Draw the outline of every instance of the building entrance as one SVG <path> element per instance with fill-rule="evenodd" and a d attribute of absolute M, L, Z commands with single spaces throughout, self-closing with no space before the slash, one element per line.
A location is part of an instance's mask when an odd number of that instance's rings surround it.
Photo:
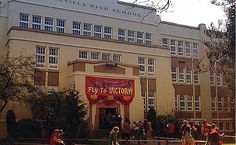
<path fill-rule="evenodd" d="M 108 130 L 112 129 L 113 125 L 114 127 L 116 123 L 117 109 L 118 108 L 99 108 L 99 129 L 110 129 Z"/>

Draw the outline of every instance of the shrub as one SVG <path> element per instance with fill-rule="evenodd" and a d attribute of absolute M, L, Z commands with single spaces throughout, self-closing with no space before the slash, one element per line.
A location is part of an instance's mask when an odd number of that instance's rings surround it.
<path fill-rule="evenodd" d="M 40 123 L 38 121 L 31 119 L 23 119 L 19 120 L 16 124 L 15 135 L 16 138 L 37 138 L 41 137 L 41 133 L 42 131 Z"/>

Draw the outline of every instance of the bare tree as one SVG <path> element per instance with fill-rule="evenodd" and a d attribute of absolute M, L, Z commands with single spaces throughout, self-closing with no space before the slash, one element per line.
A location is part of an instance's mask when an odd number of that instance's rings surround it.
<path fill-rule="evenodd" d="M 36 70 L 35 68 L 35 64 L 32 58 L 33 57 L 28 57 L 20 56 L 18 57 L 1 57 L 0 60 L 0 102 L 1 100 L 0 112 L 2 112 L 10 100 L 19 101 L 25 100 L 28 97 L 38 94 L 41 91 L 33 85 L 33 81 Z"/>

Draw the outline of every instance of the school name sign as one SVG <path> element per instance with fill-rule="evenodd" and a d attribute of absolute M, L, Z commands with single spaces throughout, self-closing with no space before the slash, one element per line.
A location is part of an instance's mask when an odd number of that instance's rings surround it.
<path fill-rule="evenodd" d="M 135 91 L 134 80 L 120 79 L 116 79 L 102 78 L 96 77 L 86 76 L 86 80 L 85 91 L 87 97 L 90 103 L 94 104 L 101 100 L 102 100 L 107 104 L 112 104 L 116 102 L 116 101 L 120 101 L 122 103 L 127 105 L 130 104 L 134 97 L 135 93 Z"/>

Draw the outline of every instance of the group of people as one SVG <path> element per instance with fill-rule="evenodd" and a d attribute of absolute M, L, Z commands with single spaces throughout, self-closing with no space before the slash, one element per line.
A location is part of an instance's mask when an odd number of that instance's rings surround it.
<path fill-rule="evenodd" d="M 142 140 L 146 140 L 147 138 L 147 134 L 150 128 L 147 120 L 137 122 L 135 121 L 131 123 L 128 118 L 126 118 L 123 123 L 123 126 L 120 125 L 120 127 L 117 126 L 113 127 L 113 128 L 109 136 L 109 139 L 110 141 L 112 137 L 114 140 L 114 134 L 116 134 L 123 139 L 125 139 L 125 143 L 123 144 L 129 144 L 129 140 L 131 139 Z M 116 132 L 117 130 L 118 128 L 118 132 Z M 121 130 L 119 133 L 119 129 Z M 138 144 L 140 143 L 139 141 Z"/>
<path fill-rule="evenodd" d="M 190 123 L 186 120 L 184 120 L 182 125 L 180 129 L 180 133 L 181 137 L 182 145 L 193 145 L 195 144 L 195 140 L 206 140 L 206 145 L 222 145 L 222 137 L 224 134 L 220 132 L 219 128 L 217 127 L 216 127 L 215 123 L 209 124 L 208 125 L 206 121 L 201 122 L 203 123 L 201 124 L 197 121 L 193 124 L 191 121 Z"/>

